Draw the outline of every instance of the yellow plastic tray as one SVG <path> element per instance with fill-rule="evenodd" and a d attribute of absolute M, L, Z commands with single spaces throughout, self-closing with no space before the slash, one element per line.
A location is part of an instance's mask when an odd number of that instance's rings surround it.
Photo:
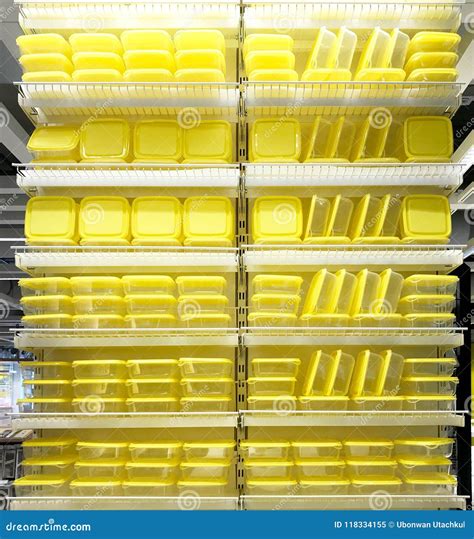
<path fill-rule="evenodd" d="M 449 159 L 453 152 L 453 134 L 451 122 L 450 118 L 439 116 L 415 116 L 407 119 L 404 124 L 404 150 L 408 159 L 427 159 L 431 158 L 438 159 Z"/>
<path fill-rule="evenodd" d="M 45 53 L 26 54 L 19 57 L 19 62 L 25 72 L 42 72 L 61 71 L 70 74 L 73 72 L 74 67 L 70 59 L 63 54 L 55 52 Z"/>
<path fill-rule="evenodd" d="M 91 32 L 81 32 L 72 34 L 69 38 L 69 42 L 74 53 L 81 52 L 107 52 L 111 53 L 122 54 L 123 50 L 122 45 L 118 37 L 114 34 L 102 32 L 95 33 Z"/>
<path fill-rule="evenodd" d="M 299 122 L 294 119 L 288 118 L 283 121 L 280 117 L 279 119 L 260 119 L 255 121 L 252 126 L 250 132 L 250 139 L 249 156 L 251 161 L 270 161 L 297 162 L 300 157 L 302 148 L 301 129 Z"/>
<path fill-rule="evenodd" d="M 32 245 L 45 245 L 49 244 L 64 245 L 72 245 L 76 244 L 78 239 L 77 226 L 77 216 L 78 212 L 77 205 L 72 198 L 62 197 L 40 197 L 31 198 L 28 202 L 26 207 L 25 224 L 25 235 L 28 243 Z"/>
<path fill-rule="evenodd" d="M 172 72 L 166 69 L 127 69 L 124 73 L 123 77 L 125 82 L 173 82 L 173 76 Z"/>
<path fill-rule="evenodd" d="M 175 33 L 174 38 L 174 43 L 177 51 L 185 50 L 206 49 L 216 49 L 225 54 L 225 39 L 223 34 L 219 30 L 209 29 L 199 29 L 197 30 L 180 30 Z"/>
<path fill-rule="evenodd" d="M 219 159 L 229 162 L 232 160 L 232 131 L 230 123 L 225 121 L 211 120 L 209 121 L 203 121 L 198 125 L 189 129 L 185 129 L 183 135 L 183 156 L 187 161 L 200 160 L 206 163 L 206 160 Z"/>
<path fill-rule="evenodd" d="M 55 159 L 78 160 L 79 156 L 78 148 L 79 140 L 78 130 L 72 126 L 47 126 L 36 128 L 28 140 L 27 149 L 34 154 L 36 158 L 44 159 L 51 158 Z"/>
<path fill-rule="evenodd" d="M 173 197 L 140 197 L 135 199 L 132 204 L 131 215 L 131 232 L 134 239 L 134 244 L 145 242 L 148 244 L 160 244 L 163 240 L 166 245 L 174 243 L 179 246 L 182 232 L 182 206 L 178 199 Z"/>
<path fill-rule="evenodd" d="M 289 35 L 281 34 L 257 34 L 251 34 L 246 37 L 243 47 L 243 53 L 244 59 L 249 52 L 267 50 L 271 51 L 278 50 L 283 50 L 292 51 L 294 46 L 294 41 Z"/>
<path fill-rule="evenodd" d="M 111 159 L 125 159 L 128 157 L 130 145 L 130 131 L 128 123 L 123 119 L 95 119 L 85 124 L 81 130 L 80 141 L 80 152 L 82 160 L 91 160 L 99 158 L 104 160 Z"/>
<path fill-rule="evenodd" d="M 410 56 L 415 53 L 422 52 L 456 52 L 462 37 L 458 33 L 449 32 L 421 31 L 415 34 L 410 42 L 408 53 Z"/>
<path fill-rule="evenodd" d="M 164 30 L 152 29 L 154 30 L 127 30 L 121 33 L 120 39 L 124 50 L 126 51 L 130 50 L 134 51 L 145 50 L 164 50 L 174 53 L 174 46 L 169 33 Z"/>
<path fill-rule="evenodd" d="M 126 70 L 137 69 L 164 69 L 173 73 L 176 69 L 176 64 L 172 53 L 167 50 L 129 50 L 124 53 L 123 58 Z"/>
<path fill-rule="evenodd" d="M 191 50 L 178 50 L 175 54 L 176 68 L 177 70 L 186 69 L 215 69 L 221 71 L 225 76 L 226 72 L 226 67 L 225 56 L 220 50 L 214 49 L 195 49 Z"/>
<path fill-rule="evenodd" d="M 130 237 L 130 206 L 126 198 L 119 197 L 87 197 L 82 199 L 80 207 L 79 232 L 81 239 L 81 244 L 86 244 L 105 243 L 123 245 L 128 244 Z"/>
<path fill-rule="evenodd" d="M 71 56 L 71 48 L 68 42 L 62 35 L 55 33 L 37 33 L 39 34 L 22 35 L 16 38 L 16 42 L 20 50 L 21 55 L 31 54 L 52 53 L 59 53 L 67 56 Z"/>
<path fill-rule="evenodd" d="M 231 201 L 227 197 L 211 196 L 204 197 L 191 197 L 187 198 L 184 204 L 183 229 L 186 239 L 217 240 L 226 239 L 224 240 L 232 241 L 234 237 L 234 213 Z"/>
<path fill-rule="evenodd" d="M 221 70 L 213 68 L 186 68 L 184 69 L 180 69 L 175 72 L 175 78 L 176 82 L 225 82 L 225 75 Z"/>
<path fill-rule="evenodd" d="M 113 69 L 122 73 L 125 69 L 124 63 L 121 56 L 115 53 L 107 52 L 77 52 L 72 55 L 72 59 L 75 70 L 96 69 Z"/>
<path fill-rule="evenodd" d="M 449 202 L 446 197 L 438 195 L 409 195 L 404 198 L 402 205 L 401 232 L 403 237 L 408 237 L 416 239 L 426 237 L 424 236 L 438 237 L 443 240 L 448 240 L 451 234 L 451 216 Z"/>
<path fill-rule="evenodd" d="M 285 237 L 289 240 L 294 239 L 300 239 L 303 231 L 303 217 L 302 204 L 300 199 L 296 197 L 284 196 L 267 196 L 257 198 L 254 204 L 252 214 L 252 234 L 254 241 L 267 240 L 271 240 L 276 237 L 280 239 L 285 243 Z"/>

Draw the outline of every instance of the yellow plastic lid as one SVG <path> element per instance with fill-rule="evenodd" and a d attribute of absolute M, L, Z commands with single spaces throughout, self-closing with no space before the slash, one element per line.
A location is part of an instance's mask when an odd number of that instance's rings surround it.
<path fill-rule="evenodd" d="M 177 287 L 173 278 L 167 275 L 126 275 L 122 277 L 122 282 L 127 285 L 131 287 L 139 287 L 162 288 L 173 290 Z M 140 197 L 143 198 L 149 198 L 147 197 Z M 152 197 L 154 199 L 158 197 Z"/>
<path fill-rule="evenodd" d="M 37 33 L 39 34 L 23 35 L 16 38 L 16 43 L 18 46 L 22 55 L 28 54 L 47 53 L 53 51 L 69 56 L 71 53 L 71 48 L 68 42 L 62 35 L 55 33 Z"/>
<path fill-rule="evenodd" d="M 76 443 L 78 448 L 84 447 L 93 448 L 127 448 L 129 444 L 126 442 L 98 442 L 80 441 Z"/>
<path fill-rule="evenodd" d="M 245 448 L 250 448 L 254 447 L 261 448 L 263 447 L 268 448 L 289 448 L 292 444 L 288 441 L 284 440 L 246 440 L 240 442 L 240 447 Z"/>
<path fill-rule="evenodd" d="M 252 486 L 258 487 L 262 486 L 277 487 L 292 487 L 297 485 L 299 483 L 295 480 L 287 479 L 252 479 L 250 480 L 246 480 L 247 485 Z"/>
<path fill-rule="evenodd" d="M 85 460 L 77 460 L 75 464 L 76 467 L 109 467 L 124 466 L 128 462 L 123 459 L 89 459 Z"/>
<path fill-rule="evenodd" d="M 439 383 L 447 382 L 451 382 L 455 384 L 459 384 L 459 378 L 455 377 L 443 376 L 411 376 L 402 378 L 402 382 L 441 382 Z"/>
<path fill-rule="evenodd" d="M 57 289 L 64 289 L 71 290 L 71 284 L 69 279 L 65 277 L 39 277 L 37 278 L 25 278 L 19 279 L 18 283 L 20 287 L 24 287 L 31 290 L 38 291 L 42 292 L 47 291 L 48 294 L 53 295 L 51 289 L 52 287 L 56 293 Z"/>
<path fill-rule="evenodd" d="M 38 397 L 33 398 L 25 398 L 17 399 L 17 403 L 20 404 L 62 404 L 71 403 L 71 399 L 61 398 L 54 398 Z"/>
<path fill-rule="evenodd" d="M 235 440 L 216 440 L 212 441 L 207 441 L 185 442 L 183 444 L 183 449 L 185 450 L 203 448 L 226 448 L 230 449 L 235 448 L 236 444 Z"/>
<path fill-rule="evenodd" d="M 350 457 L 346 459 L 347 464 L 352 465 L 358 465 L 379 466 L 397 466 L 397 460 L 384 457 L 376 457 L 370 456 L 372 457 Z"/>
<path fill-rule="evenodd" d="M 76 360 L 72 362 L 72 367 L 75 367 L 89 365 L 126 365 L 127 362 L 123 360 L 107 359 L 99 359 L 95 360 Z"/>
<path fill-rule="evenodd" d="M 70 382 L 73 386 L 85 384 L 100 384 L 104 383 L 109 384 L 122 384 L 126 382 L 126 379 L 110 378 L 88 378 L 78 379 L 76 378 Z"/>
<path fill-rule="evenodd" d="M 394 486 L 402 484 L 402 480 L 396 477 L 380 475 L 366 475 L 362 476 L 351 476 L 351 483 L 355 485 L 364 486 Z"/>
<path fill-rule="evenodd" d="M 461 40 L 461 36 L 455 32 L 420 31 L 415 34 L 410 41 L 409 47 L 407 55 L 408 57 L 415 53 L 422 52 L 456 52 L 458 46 Z"/>
<path fill-rule="evenodd" d="M 440 456 L 432 457 L 426 457 L 407 455 L 397 456 L 398 463 L 408 467 L 425 466 L 438 466 L 451 465 L 452 463 L 450 459 L 445 457 Z"/>
<path fill-rule="evenodd" d="M 19 364 L 21 368 L 28 367 L 40 368 L 56 366 L 61 367 L 70 367 L 72 363 L 63 361 L 20 361 Z M 31 296 L 34 297 L 46 297 L 44 296 Z M 65 296 L 68 297 L 70 296 Z M 26 298 L 21 298 L 24 299 Z"/>
<path fill-rule="evenodd" d="M 63 54 L 54 52 L 48 53 L 38 53 L 22 55 L 18 60 L 25 72 L 63 71 L 69 74 L 73 73 L 73 65 L 69 58 Z"/>
<path fill-rule="evenodd" d="M 21 464 L 28 466 L 64 466 L 69 465 L 75 463 L 77 459 L 77 455 L 67 455 L 65 456 L 59 456 L 53 457 L 49 456 L 41 457 L 34 457 L 28 458 L 23 460 Z"/>
<path fill-rule="evenodd" d="M 307 458 L 295 459 L 295 465 L 300 466 L 307 466 L 305 465 L 314 466 L 333 466 L 344 467 L 346 463 L 344 460 L 340 459 L 330 458 L 325 457 L 321 458 Z"/>
<path fill-rule="evenodd" d="M 394 442 L 390 440 L 386 439 L 363 439 L 357 440 L 353 440 L 348 440 L 343 442 L 344 447 L 345 446 L 351 447 L 372 446 L 390 448 L 394 448 Z"/>
<path fill-rule="evenodd" d="M 428 438 L 398 439 L 394 440 L 394 444 L 404 446 L 402 445 L 417 446 L 435 448 L 444 445 L 453 445 L 455 440 L 448 438 L 432 438 L 426 437 Z"/>
<path fill-rule="evenodd" d="M 233 209 L 230 199 L 224 197 L 211 196 L 207 197 L 188 197 L 185 201 L 184 206 L 183 227 L 185 236 L 193 237 L 197 236 L 224 237 L 229 238 L 233 232 L 234 228 L 233 217 Z"/>
<path fill-rule="evenodd" d="M 98 158 L 120 158 L 124 159 L 128 156 L 130 141 L 130 130 L 129 125 L 124 119 L 114 118 L 93 120 L 87 124 L 82 128 L 80 138 L 80 153 L 82 159 Z M 98 204 L 100 200 L 95 197 L 88 197 L 81 202 L 81 204 L 88 199 Z M 106 200 L 112 199 L 121 200 L 127 200 L 120 197 L 102 197 Z"/>
<path fill-rule="evenodd" d="M 148 404 L 157 403 L 174 403 L 178 402 L 178 398 L 172 397 L 137 397 L 133 398 L 127 398 L 126 400 L 126 404 L 143 403 L 150 403 Z"/>
<path fill-rule="evenodd" d="M 170 486 L 175 484 L 175 481 L 172 479 L 168 479 L 158 480 L 154 477 L 148 477 L 150 478 L 145 478 L 137 480 L 127 480 L 122 482 L 123 487 L 149 487 L 151 488 L 156 487 L 165 487 Z"/>
<path fill-rule="evenodd" d="M 60 475 L 50 475 L 34 474 L 15 479 L 14 484 L 16 486 L 59 486 L 63 485 L 67 482 L 67 478 L 63 477 Z"/>
<path fill-rule="evenodd" d="M 47 240 L 53 238 L 60 244 L 75 242 L 76 238 L 76 226 L 77 206 L 75 202 L 72 198 L 64 197 L 44 197 L 40 196 L 29 199 L 26 207 L 25 224 L 25 234 L 29 241 L 40 242 L 43 238 Z M 53 220 L 50 216 L 54 216 Z"/>
<path fill-rule="evenodd" d="M 79 70 L 96 69 L 114 69 L 122 73 L 125 68 L 122 56 L 116 53 L 108 52 L 77 52 L 72 54 L 72 59 L 75 71 Z"/>
<path fill-rule="evenodd" d="M 432 473 L 428 474 L 424 473 L 417 475 L 413 474 L 404 478 L 404 483 L 411 485 L 456 485 L 457 481 L 456 477 L 446 473 Z"/>
<path fill-rule="evenodd" d="M 76 445 L 77 441 L 75 438 L 66 438 L 62 439 L 52 438 L 51 439 L 47 438 L 35 438 L 37 439 L 26 440 L 21 444 L 25 447 L 66 447 Z"/>
<path fill-rule="evenodd" d="M 73 150 L 77 147 L 79 140 L 79 133 L 77 129 L 72 126 L 47 126 L 43 127 L 37 127 L 29 139 L 27 145 L 27 149 L 32 152 L 47 151 L 60 151 Z"/>
<path fill-rule="evenodd" d="M 150 459 L 146 461 L 127 462 L 125 466 L 126 469 L 130 469 L 139 468 L 137 469 L 146 468 L 173 468 L 178 466 L 179 462 L 178 460 Z"/>
<path fill-rule="evenodd" d="M 36 379 L 31 379 L 23 380 L 23 385 L 27 386 L 28 385 L 46 385 L 44 386 L 53 385 L 69 385 L 71 384 L 71 380 L 56 379 L 38 379 L 34 378 Z"/>
<path fill-rule="evenodd" d="M 404 144 L 407 157 L 411 158 L 432 156 L 439 158 L 450 158 L 453 152 L 453 131 L 451 121 L 448 117 L 438 116 L 414 116 L 407 118 L 404 124 Z M 418 195 L 422 198 L 426 195 Z M 427 197 L 428 201 L 432 197 Z M 433 194 L 433 198 L 437 198 Z"/>
<path fill-rule="evenodd" d="M 178 449 L 182 447 L 183 443 L 179 441 L 159 441 L 155 442 L 133 442 L 129 444 L 129 450 L 136 449 L 145 449 L 166 448 L 173 448 Z"/>
<path fill-rule="evenodd" d="M 123 50 L 119 39 L 115 34 L 103 32 L 92 33 L 90 32 L 82 32 L 78 33 L 73 33 L 69 38 L 69 42 L 72 48 L 73 52 L 111 52 L 121 54 Z"/>
<path fill-rule="evenodd" d="M 294 447 L 331 447 L 341 449 L 343 444 L 337 440 L 301 440 L 299 441 L 292 441 L 291 444 Z"/>
<path fill-rule="evenodd" d="M 247 468 L 260 467 L 264 466 L 265 467 L 284 467 L 293 466 L 293 461 L 281 459 L 258 459 L 252 458 L 254 459 L 248 459 L 244 460 L 244 466 Z"/>
<path fill-rule="evenodd" d="M 225 468 L 230 467 L 231 463 L 229 460 L 225 460 L 207 459 L 202 461 L 184 461 L 180 463 L 180 468 L 199 468 L 216 467 Z"/>
<path fill-rule="evenodd" d="M 110 478 L 105 478 L 97 477 L 95 478 L 85 478 L 75 479 L 70 482 L 70 486 L 73 488 L 78 487 L 97 487 L 98 489 L 102 488 L 113 487 L 117 487 L 121 486 L 122 482 L 118 480 Z"/>
<path fill-rule="evenodd" d="M 417 274 L 413 274 L 405 278 L 404 284 L 417 286 L 422 283 L 428 286 L 444 286 L 456 283 L 460 280 L 457 276 L 449 275 L 433 275 Z"/>
<path fill-rule="evenodd" d="M 228 402 L 232 401 L 232 397 L 228 396 L 209 396 L 205 397 L 183 397 L 179 400 L 182 404 L 191 403 L 209 403 Z"/>
<path fill-rule="evenodd" d="M 455 313 L 414 313 L 405 315 L 405 319 L 408 321 L 417 321 L 417 320 L 421 321 L 425 320 L 429 322 L 434 321 L 445 322 L 449 322 L 455 319 Z"/>
<path fill-rule="evenodd" d="M 202 478 L 204 479 L 188 480 L 181 480 L 177 482 L 178 487 L 215 487 L 226 486 L 229 482 L 225 479 L 214 479 L 210 478 L 208 479 Z"/>
<path fill-rule="evenodd" d="M 349 479 L 339 478 L 332 478 L 330 479 L 301 479 L 298 483 L 302 486 L 336 486 L 334 487 L 341 486 L 350 485 L 351 481 Z"/>

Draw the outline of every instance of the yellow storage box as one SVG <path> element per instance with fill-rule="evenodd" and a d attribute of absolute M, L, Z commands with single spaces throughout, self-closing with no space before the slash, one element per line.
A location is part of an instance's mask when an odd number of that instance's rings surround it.
<path fill-rule="evenodd" d="M 289 69 L 294 70 L 295 66 L 295 57 L 294 53 L 288 50 L 261 50 L 248 52 L 245 58 L 246 73 L 250 74 L 255 70 L 266 69 Z"/>
<path fill-rule="evenodd" d="M 121 56 L 115 53 L 107 52 L 77 52 L 72 55 L 72 59 L 75 70 L 100 69 L 113 69 L 122 73 L 125 69 L 124 63 Z"/>
<path fill-rule="evenodd" d="M 226 162 L 231 162 L 232 158 L 232 129 L 230 123 L 225 121 L 209 120 L 211 121 L 203 121 L 197 126 L 184 130 L 183 137 L 183 153 L 184 159 L 188 162 L 198 161 L 199 162 L 211 162 L 216 159 L 222 160 Z"/>
<path fill-rule="evenodd" d="M 255 243 L 275 242 L 284 243 L 300 243 L 303 230 L 303 213 L 301 200 L 296 197 L 267 196 L 257 198 L 254 204 L 252 212 L 252 235 Z"/>
<path fill-rule="evenodd" d="M 185 245 L 205 244 L 216 245 L 231 246 L 233 242 L 235 233 L 234 213 L 231 201 L 225 197 L 207 197 L 191 197 L 186 199 L 184 206 L 183 226 L 185 239 Z"/>
<path fill-rule="evenodd" d="M 79 130 L 73 126 L 46 126 L 36 128 L 30 137 L 27 145 L 27 149 L 34 154 L 35 157 L 44 161 L 50 158 L 57 160 L 61 159 L 78 161 L 79 155 L 78 147 L 79 141 Z"/>
<path fill-rule="evenodd" d="M 292 119 L 286 119 L 276 118 L 274 119 L 260 119 L 255 121 L 252 126 L 250 132 L 250 136 L 249 155 L 250 161 L 261 162 L 298 162 L 301 154 L 302 143 L 301 134 L 301 127 L 299 121 Z"/>
<path fill-rule="evenodd" d="M 173 76 L 172 72 L 166 69 L 127 69 L 124 73 L 123 77 L 125 82 L 173 82 Z"/>
<path fill-rule="evenodd" d="M 154 30 L 127 30 L 123 32 L 120 37 L 124 51 L 155 50 L 164 50 L 174 53 L 174 46 L 169 33 L 164 30 L 152 29 Z"/>
<path fill-rule="evenodd" d="M 227 286 L 227 282 L 225 278 L 220 276 L 180 276 L 176 278 L 176 283 L 179 295 L 191 295 L 214 294 L 224 294 Z"/>
<path fill-rule="evenodd" d="M 102 32 L 97 33 L 89 32 L 73 33 L 69 38 L 69 42 L 74 53 L 81 52 L 95 52 L 97 53 L 102 52 L 115 53 L 120 55 L 123 51 L 119 38 L 114 34 Z"/>
<path fill-rule="evenodd" d="M 130 146 L 130 131 L 128 123 L 125 120 L 109 118 L 111 119 L 95 119 L 85 124 L 81 130 L 80 139 L 80 149 L 81 159 L 85 161 L 94 161 L 101 160 L 105 162 L 109 160 L 113 162 L 118 161 L 123 161 L 128 158 Z"/>
<path fill-rule="evenodd" d="M 182 206 L 178 199 L 173 197 L 141 197 L 134 199 L 132 204 L 131 217 L 131 230 L 133 238 L 132 245 L 180 245 L 182 232 Z"/>
<path fill-rule="evenodd" d="M 77 216 L 78 212 L 77 205 L 72 198 L 62 197 L 40 197 L 31 198 L 28 202 L 26 207 L 25 226 L 25 234 L 27 241 L 30 245 L 75 245 L 78 239 L 77 224 Z"/>
<path fill-rule="evenodd" d="M 409 56 L 416 53 L 423 52 L 457 52 L 458 46 L 461 40 L 461 36 L 454 32 L 445 32 L 423 31 L 415 34 L 410 42 L 408 53 Z"/>
<path fill-rule="evenodd" d="M 118 82 L 122 81 L 123 77 L 121 72 L 115 69 L 83 69 L 79 70 L 75 70 L 72 75 L 72 80 L 76 82 Z"/>
<path fill-rule="evenodd" d="M 174 295 L 176 287 L 175 281 L 170 276 L 162 275 L 124 275 L 122 279 L 125 294 L 130 295 L 147 293 L 166 294 Z"/>
<path fill-rule="evenodd" d="M 118 197 L 105 197 L 86 197 L 81 202 L 80 208 L 79 231 L 81 239 L 81 245 L 128 245 L 130 237 L 130 206 L 126 198 Z"/>
<path fill-rule="evenodd" d="M 76 277 L 71 277 L 70 284 L 72 288 L 72 292 L 75 296 L 92 295 L 114 295 L 123 296 L 123 287 L 121 279 L 119 277 L 99 276 L 78 276 Z"/>
<path fill-rule="evenodd" d="M 451 234 L 451 217 L 449 201 L 446 197 L 439 195 L 410 195 L 405 197 L 402 204 L 401 233 L 404 240 L 423 241 L 427 238 L 433 243 L 447 243 Z"/>
<path fill-rule="evenodd" d="M 164 69 L 173 73 L 176 69 L 175 60 L 172 53 L 167 50 L 129 50 L 124 53 L 123 58 L 127 70 L 136 69 Z"/>
<path fill-rule="evenodd" d="M 136 123 L 133 136 L 133 148 L 135 160 L 139 161 L 141 159 L 148 161 L 152 160 L 158 162 L 163 159 L 167 162 L 171 160 L 177 161 L 181 160 L 183 151 L 183 143 L 182 130 L 178 122 L 170 120 L 145 120 Z"/>
<path fill-rule="evenodd" d="M 62 35 L 55 33 L 40 33 L 38 34 L 22 35 L 17 38 L 16 42 L 20 50 L 21 55 L 32 54 L 52 53 L 53 52 L 62 54 L 66 56 L 71 56 L 71 48 L 68 42 Z"/>
<path fill-rule="evenodd" d="M 26 54 L 19 57 L 19 62 L 25 72 L 64 72 L 68 74 L 72 73 L 74 68 L 70 59 L 63 54 L 55 52 L 45 53 Z"/>
<path fill-rule="evenodd" d="M 192 50 L 179 50 L 175 53 L 176 67 L 177 70 L 188 69 L 215 69 L 222 72 L 225 76 L 226 72 L 226 67 L 225 56 L 221 51 L 214 49 L 196 49 Z"/>
<path fill-rule="evenodd" d="M 38 278 L 28 278 L 20 279 L 18 283 L 21 289 L 22 296 L 47 295 L 64 295 L 71 296 L 71 284 L 69 279 L 65 277 L 40 277 Z"/>
<path fill-rule="evenodd" d="M 281 50 L 292 51 L 294 47 L 294 41 L 291 36 L 283 34 L 257 34 L 251 34 L 246 37 L 243 47 L 243 56 L 246 57 L 249 52 L 266 50 L 267 51 L 272 51 Z"/>
<path fill-rule="evenodd" d="M 415 161 L 419 159 L 425 161 L 431 159 L 437 161 L 441 159 L 449 161 L 453 152 L 453 134 L 451 121 L 449 118 L 441 116 L 414 116 L 407 119 L 404 123 L 404 150 L 408 161 Z"/>
<path fill-rule="evenodd" d="M 24 313 L 27 315 L 56 314 L 73 314 L 71 296 L 48 296 L 44 295 L 42 296 L 28 296 L 21 298 L 20 303 L 23 308 Z"/>
<path fill-rule="evenodd" d="M 174 43 L 177 51 L 201 49 L 215 49 L 225 54 L 225 40 L 224 35 L 220 31 L 212 29 L 200 29 L 196 30 L 180 30 L 175 33 L 174 38 Z"/>

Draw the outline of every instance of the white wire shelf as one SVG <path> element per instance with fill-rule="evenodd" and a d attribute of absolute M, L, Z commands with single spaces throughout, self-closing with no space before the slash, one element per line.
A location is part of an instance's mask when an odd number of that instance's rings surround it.
<path fill-rule="evenodd" d="M 416 108 L 418 113 L 433 115 L 453 114 L 461 104 L 463 84 L 447 82 L 428 82 L 422 83 L 402 82 L 247 82 L 243 86 L 246 110 L 250 118 L 258 116 L 278 116 L 285 113 L 294 116 L 313 116 L 317 114 L 363 114 L 365 108 L 381 108 L 385 111 L 389 110 L 398 115 L 415 113 L 410 109 Z M 355 113 L 354 107 L 362 107 Z"/>
<path fill-rule="evenodd" d="M 202 119 L 216 116 L 233 122 L 237 122 L 240 95 L 238 83 L 142 83 L 112 82 L 108 83 L 82 82 L 30 83 L 18 82 L 19 103 L 34 123 L 75 122 L 99 115 L 120 115 L 132 120 L 146 116 L 179 116 L 184 126 L 194 126 Z"/>
<path fill-rule="evenodd" d="M 378 327 L 374 328 L 300 327 L 282 328 L 276 327 L 241 327 L 244 346 L 289 346 L 294 345 L 319 346 L 325 345 L 358 346 L 434 346 L 447 349 L 458 347 L 464 344 L 464 328 L 382 328 Z"/>
<path fill-rule="evenodd" d="M 14 342 L 15 348 L 24 350 L 50 348 L 129 347 L 176 346 L 229 346 L 234 347 L 238 345 L 238 332 L 236 328 L 226 328 L 222 329 L 214 328 L 207 329 L 203 328 L 183 328 L 177 329 L 171 328 L 149 329 L 31 329 L 21 328 L 12 330 L 15 334 Z"/>
<path fill-rule="evenodd" d="M 239 496 L 217 497 L 202 497 L 186 490 L 182 496 L 172 497 L 155 497 L 151 496 L 135 497 L 128 496 L 112 497 L 102 495 L 95 497 L 9 497 L 10 510 L 22 510 L 26 511 L 37 510 L 49 510 L 53 511 L 60 510 L 239 510 Z"/>
<path fill-rule="evenodd" d="M 144 164 L 102 165 L 86 163 L 69 164 L 59 163 L 43 164 L 39 167 L 33 163 L 17 164 L 17 185 L 30 196 L 40 195 L 81 197 L 107 193 L 128 197 L 135 197 L 159 193 L 186 196 L 191 196 L 202 192 L 202 188 L 212 188 L 212 192 L 223 196 L 236 197 L 239 192 L 240 170 L 239 165 L 211 165 L 201 166 L 181 164 L 177 165 Z"/>
<path fill-rule="evenodd" d="M 321 268 L 333 269 L 343 267 L 348 270 L 354 270 L 369 267 L 375 269 L 385 269 L 389 267 L 397 271 L 412 271 L 417 273 L 424 271 L 435 271 L 441 273 L 449 273 L 463 264 L 463 252 L 464 246 L 454 245 L 358 245 L 320 246 L 304 245 L 290 246 L 268 245 L 244 245 L 242 257 L 244 266 L 247 272 L 266 271 L 314 271 Z"/>
<path fill-rule="evenodd" d="M 331 194 L 344 188 L 345 193 L 362 196 L 370 188 L 371 193 L 386 193 L 396 188 L 398 193 L 403 188 L 409 189 L 410 193 L 425 192 L 436 192 L 447 196 L 458 188 L 462 183 L 466 166 L 458 163 L 410 164 L 405 163 L 395 164 L 367 164 L 361 165 L 353 163 L 333 165 L 328 163 L 314 164 L 269 164 L 247 163 L 243 165 L 246 197 L 253 198 L 266 194 L 281 194 L 285 189 L 298 196 L 308 196 L 309 188 L 318 189 L 318 192 Z"/>
<path fill-rule="evenodd" d="M 283 410 L 270 411 L 249 410 L 240 412 L 242 427 L 325 427 L 348 426 L 352 427 L 387 426 L 407 427 L 412 426 L 453 426 L 460 427 L 464 426 L 466 412 L 444 411 L 365 411 L 361 412 L 349 411 L 309 411 Z"/>
<path fill-rule="evenodd" d="M 12 428 L 25 429 L 99 429 L 110 428 L 114 429 L 137 428 L 195 428 L 199 427 L 212 428 L 230 427 L 234 429 L 237 425 L 239 416 L 237 412 L 171 412 L 169 413 L 95 413 L 86 414 L 72 413 L 34 413 L 10 414 L 12 421 Z"/>
<path fill-rule="evenodd" d="M 181 273 L 213 271 L 232 273 L 236 272 L 238 268 L 238 250 L 233 248 L 125 246 L 108 247 L 104 246 L 14 246 L 16 267 L 32 275 L 73 274 L 96 273 L 125 273 L 129 272 L 145 273 L 162 268 L 169 272 L 177 271 Z"/>
<path fill-rule="evenodd" d="M 460 26 L 463 0 L 437 2 L 429 0 L 385 1 L 381 2 L 336 0 L 331 2 L 319 1 L 288 2 L 283 0 L 256 0 L 244 2 L 244 21 L 246 29 L 276 28 L 283 31 L 317 28 L 323 26 L 334 28 L 350 24 L 350 28 L 371 28 L 375 27 L 429 30 L 455 30 Z"/>
<path fill-rule="evenodd" d="M 311 496 L 298 494 L 277 496 L 267 495 L 241 495 L 241 501 L 242 509 L 247 510 L 421 510 L 466 509 L 467 496 L 453 495 L 415 495 L 403 494 L 393 495 L 383 491 L 377 491 L 370 495 L 327 495 Z M 294 491 L 300 492 L 301 488 L 295 486 Z"/>
<path fill-rule="evenodd" d="M 126 3 L 119 0 L 48 0 L 43 2 L 35 0 L 14 0 L 20 9 L 20 24 L 26 30 L 54 30 L 54 31 L 83 29 L 90 32 L 111 29 L 186 28 L 215 28 L 239 31 L 240 3 L 234 0 L 207 0 L 203 2 L 179 0 L 161 2 L 142 0 Z"/>

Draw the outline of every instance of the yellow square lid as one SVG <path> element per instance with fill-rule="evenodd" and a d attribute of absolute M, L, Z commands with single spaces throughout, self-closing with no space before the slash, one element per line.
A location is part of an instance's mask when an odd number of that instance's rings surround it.
<path fill-rule="evenodd" d="M 278 158 L 283 159 L 298 159 L 301 153 L 301 127 L 297 120 L 288 118 L 284 119 L 280 118 L 273 118 L 256 120 L 251 129 L 251 153 L 252 159 Z"/>
<path fill-rule="evenodd" d="M 233 210 L 231 200 L 225 197 L 213 196 L 207 196 L 205 197 L 191 197 L 187 198 L 184 204 L 184 220 L 183 224 L 185 236 L 195 237 L 197 236 L 230 237 L 233 233 L 234 226 L 233 219 Z"/>
<path fill-rule="evenodd" d="M 181 233 L 182 206 L 178 199 L 174 197 L 140 197 L 133 200 L 132 211 L 132 218 L 131 223 L 133 236 L 138 237 L 156 236 L 179 237 Z"/>
<path fill-rule="evenodd" d="M 97 158 L 119 158 L 123 159 L 127 157 L 129 151 L 130 141 L 130 129 L 128 124 L 125 120 L 119 119 L 99 119 L 86 123 L 81 131 L 80 140 L 80 151 L 82 159 Z"/>
<path fill-rule="evenodd" d="M 404 124 L 404 132 L 405 150 L 408 157 L 426 157 L 430 156 L 437 157 L 450 158 L 453 152 L 453 133 L 451 121 L 448 117 L 440 116 L 418 116 L 408 118 Z"/>
<path fill-rule="evenodd" d="M 15 486 L 59 486 L 64 485 L 68 480 L 60 475 L 49 475 L 36 474 L 24 476 L 15 480 L 14 483 Z"/>
<path fill-rule="evenodd" d="M 73 239 L 76 228 L 76 221 L 77 207 L 75 202 L 72 198 L 64 197 L 40 197 L 31 198 L 27 203 L 25 219 L 25 235 L 29 238 L 53 237 L 56 238 Z"/>
<path fill-rule="evenodd" d="M 72 150 L 78 145 L 79 139 L 79 130 L 72 126 L 46 126 L 44 127 L 37 127 L 31 135 L 27 145 L 27 149 L 32 152 L 41 151 L 63 151 Z"/>
<path fill-rule="evenodd" d="M 134 132 L 134 146 L 133 146 L 135 158 L 159 158 L 163 157 L 178 160 L 182 157 L 182 130 L 178 122 L 171 120 L 146 120 L 137 123 Z"/>
<path fill-rule="evenodd" d="M 95 197 L 87 197 L 81 200 L 80 211 L 79 230 L 82 238 L 107 237 L 124 237 L 128 236 L 129 229 L 130 209 L 128 201 L 124 197 L 106 196 L 99 196 Z"/>
<path fill-rule="evenodd" d="M 449 201 L 447 197 L 435 195 L 412 195 L 405 197 L 402 206 L 402 223 L 405 234 L 411 236 L 438 236 L 449 237 L 451 233 L 451 217 Z"/>
<path fill-rule="evenodd" d="M 253 236 L 269 238 L 274 237 L 294 236 L 299 238 L 303 231 L 303 223 L 302 204 L 300 199 L 296 197 L 263 196 L 256 199 L 253 210 L 252 229 Z"/>

